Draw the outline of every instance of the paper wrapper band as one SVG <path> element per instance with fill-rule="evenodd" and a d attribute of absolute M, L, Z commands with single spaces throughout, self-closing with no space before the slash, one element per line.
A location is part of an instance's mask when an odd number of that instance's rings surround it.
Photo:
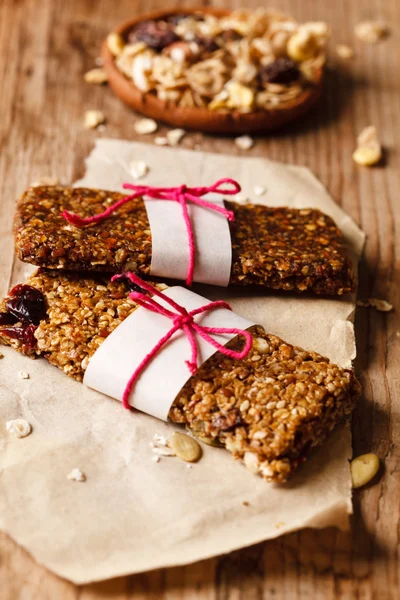
<path fill-rule="evenodd" d="M 163 316 L 139 307 L 110 334 L 91 358 L 85 373 L 84 384 L 111 397 L 121 401 L 127 384 L 133 372 L 157 343 L 171 329 L 171 322 Z M 179 330 L 172 337 L 152 359 L 141 374 L 131 392 L 128 403 L 134 408 L 165 421 L 175 398 L 190 377 L 186 362 L 190 350 L 187 338 L 183 331 Z M 195 316 L 195 322 L 203 326 L 234 328 L 245 330 L 256 324 L 228 309 L 218 308 Z M 210 301 L 205 298 L 183 287 L 177 286 L 166 289 L 163 294 L 190 311 L 200 308 Z M 195 334 L 198 351 L 198 367 L 216 352 L 215 348 L 208 343 L 200 336 Z M 236 334 L 213 334 L 210 336 L 224 346 Z M 164 302 L 166 308 L 170 307 Z"/>

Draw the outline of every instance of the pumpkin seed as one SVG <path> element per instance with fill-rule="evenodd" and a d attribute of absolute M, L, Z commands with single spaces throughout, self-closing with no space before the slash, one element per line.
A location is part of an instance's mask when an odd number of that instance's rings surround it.
<path fill-rule="evenodd" d="M 363 486 L 372 480 L 379 470 L 380 464 L 378 456 L 372 453 L 368 453 L 357 457 L 351 461 L 350 465 L 353 488 L 358 488 Z"/>
<path fill-rule="evenodd" d="M 168 441 L 168 445 L 175 453 L 177 457 L 184 461 L 189 462 L 197 462 L 200 458 L 202 454 L 201 447 L 195 439 L 184 434 L 176 431 Z"/>

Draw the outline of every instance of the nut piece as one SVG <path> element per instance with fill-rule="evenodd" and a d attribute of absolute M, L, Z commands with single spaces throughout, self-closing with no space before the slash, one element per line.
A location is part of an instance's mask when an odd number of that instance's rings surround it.
<path fill-rule="evenodd" d="M 87 83 L 99 85 L 106 83 L 108 79 L 107 75 L 104 69 L 100 68 L 94 68 L 85 73 L 84 78 Z"/>
<path fill-rule="evenodd" d="M 108 48 L 113 56 L 117 56 L 121 53 L 124 46 L 124 42 L 122 38 L 119 34 L 115 33 L 110 33 L 107 37 L 107 44 Z"/>
<path fill-rule="evenodd" d="M 156 131 L 158 127 L 157 123 L 152 119 L 150 119 L 144 118 L 137 121 L 134 126 L 135 130 L 138 134 L 148 134 L 152 133 Z"/>
<path fill-rule="evenodd" d="M 84 124 L 85 128 L 89 129 L 93 129 L 106 122 L 105 115 L 101 111 L 97 110 L 89 110 L 85 112 L 84 119 Z"/>
<path fill-rule="evenodd" d="M 173 449 L 177 457 L 184 461 L 192 463 L 192 462 L 196 462 L 201 458 L 202 452 L 201 447 L 195 439 L 184 434 L 179 432 L 175 432 L 169 440 L 168 443 L 169 447 Z"/>
<path fill-rule="evenodd" d="M 254 145 L 254 141 L 251 137 L 247 135 L 243 135 L 236 138 L 235 141 L 236 146 L 242 150 L 248 150 Z"/>
<path fill-rule="evenodd" d="M 55 176 L 43 176 L 31 184 L 32 187 L 49 186 L 55 186 L 59 184 L 59 179 Z"/>
<path fill-rule="evenodd" d="M 364 21 L 357 24 L 354 29 L 355 34 L 358 39 L 363 42 L 372 44 L 376 43 L 388 35 L 388 29 L 385 23 L 378 21 Z"/>
<path fill-rule="evenodd" d="M 289 57 L 293 60 L 297 62 L 305 61 L 311 59 L 317 53 L 318 47 L 315 36 L 309 31 L 305 29 L 301 29 L 290 37 L 287 46 L 287 52 Z"/>
<path fill-rule="evenodd" d="M 31 433 L 32 429 L 31 425 L 24 419 L 15 419 L 6 422 L 6 427 L 7 431 L 13 435 L 18 438 L 23 438 L 27 436 Z"/>
<path fill-rule="evenodd" d="M 352 483 L 353 488 L 358 488 L 365 485 L 374 478 L 378 471 L 380 466 L 380 462 L 378 456 L 372 453 L 368 453 L 360 456 L 352 460 L 350 464 Z"/>
<path fill-rule="evenodd" d="M 129 167 L 129 171 L 133 179 L 137 180 L 143 177 L 148 173 L 149 169 L 148 165 L 143 161 L 132 161 Z"/>
<path fill-rule="evenodd" d="M 82 482 L 86 481 L 86 475 L 78 468 L 74 468 L 67 476 L 68 479 L 77 482 Z"/>
<path fill-rule="evenodd" d="M 354 161 L 361 166 L 371 166 L 378 163 L 382 157 L 382 153 L 379 147 L 374 148 L 360 147 L 353 153 L 352 157 Z"/>
<path fill-rule="evenodd" d="M 353 58 L 355 54 L 354 49 L 349 46 L 344 44 L 340 44 L 336 46 L 336 52 L 340 58 L 342 58 L 346 60 L 349 59 Z"/>
<path fill-rule="evenodd" d="M 360 134 L 357 139 L 358 148 L 356 150 L 353 154 L 353 160 L 358 164 L 362 166 L 370 166 L 378 163 L 382 156 L 382 151 L 380 143 L 377 136 L 376 128 L 373 126 L 367 126 Z"/>

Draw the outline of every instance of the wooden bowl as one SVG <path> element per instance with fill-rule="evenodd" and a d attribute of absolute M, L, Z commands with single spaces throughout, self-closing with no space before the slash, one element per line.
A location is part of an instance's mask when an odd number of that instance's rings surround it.
<path fill-rule="evenodd" d="M 105 40 L 101 52 L 110 87 L 123 102 L 136 111 L 148 117 L 162 121 L 174 127 L 199 130 L 204 132 L 230 134 L 235 133 L 260 133 L 278 128 L 303 116 L 317 101 L 321 95 L 323 74 L 323 69 L 320 71 L 317 82 L 302 92 L 296 98 L 271 109 L 263 109 L 247 113 L 242 113 L 235 111 L 224 112 L 220 111 L 211 111 L 205 108 L 195 107 L 179 107 L 173 102 L 160 100 L 155 94 L 142 92 L 117 68 L 114 58 L 109 49 Z M 124 37 L 131 28 L 142 21 L 158 19 L 182 12 L 189 14 L 197 12 L 214 15 L 219 17 L 228 15 L 231 11 L 205 7 L 197 9 L 173 9 L 156 11 L 140 15 L 117 26 L 113 31 Z"/>

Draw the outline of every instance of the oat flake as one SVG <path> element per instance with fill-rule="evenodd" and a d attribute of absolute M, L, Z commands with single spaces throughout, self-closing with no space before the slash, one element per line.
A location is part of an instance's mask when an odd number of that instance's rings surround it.
<path fill-rule="evenodd" d="M 129 172 L 133 179 L 137 180 L 142 178 L 147 175 L 148 171 L 149 173 L 149 168 L 147 164 L 143 161 L 132 161 L 130 164 L 129 168 Z"/>
<path fill-rule="evenodd" d="M 82 482 L 86 481 L 86 475 L 78 468 L 74 468 L 67 476 L 68 479 L 74 481 L 78 482 Z"/>
<path fill-rule="evenodd" d="M 27 436 L 32 432 L 32 428 L 28 421 L 24 419 L 15 419 L 6 422 L 6 430 L 13 435 L 18 438 L 23 438 Z"/>
<path fill-rule="evenodd" d="M 235 143 L 238 148 L 242 150 L 248 150 L 254 145 L 254 141 L 251 137 L 247 135 L 242 135 L 244 136 L 240 136 L 235 139 Z"/>

